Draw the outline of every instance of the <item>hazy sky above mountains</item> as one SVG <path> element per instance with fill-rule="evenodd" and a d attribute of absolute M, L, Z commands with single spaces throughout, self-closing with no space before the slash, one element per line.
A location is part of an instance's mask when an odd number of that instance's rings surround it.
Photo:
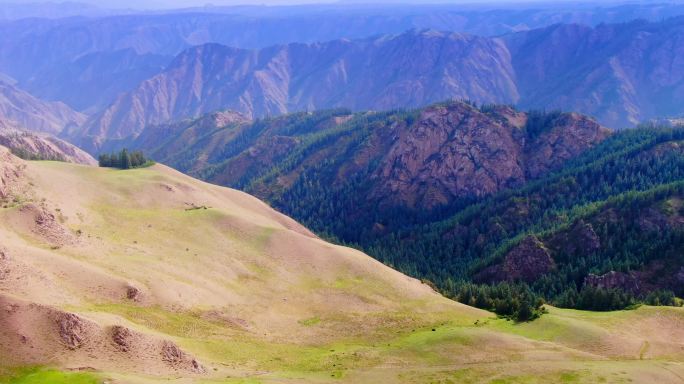
<path fill-rule="evenodd" d="M 81 2 L 107 8 L 164 9 L 186 7 L 198 7 L 209 5 L 223 6 L 230 5 L 279 5 L 335 3 L 340 4 L 376 4 L 383 3 L 428 4 L 444 3 L 461 4 L 485 4 L 489 5 L 498 3 L 508 5 L 518 3 L 524 4 L 537 3 L 590 3 L 594 5 L 624 3 L 652 3 L 652 0 L 632 1 L 598 0 L 588 1 L 556 0 L 552 1 L 544 0 L 489 0 L 485 1 L 479 0 L 429 0 L 425 1 L 417 0 L 374 0 L 370 1 L 358 0 L 73 0 L 60 0 L 53 3 L 66 2 Z M 40 0 L 0 0 L 0 4 L 23 4 L 53 2 Z M 675 3 L 682 1 L 660 1 L 664 2 Z"/>

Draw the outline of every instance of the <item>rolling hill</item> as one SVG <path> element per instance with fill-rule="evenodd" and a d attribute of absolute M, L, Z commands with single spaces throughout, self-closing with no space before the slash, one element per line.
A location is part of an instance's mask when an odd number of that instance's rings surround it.
<path fill-rule="evenodd" d="M 149 383 L 174 381 L 211 383 L 252 382 L 376 382 L 380 379 L 397 382 L 509 380 L 616 382 L 623 380 L 677 382 L 682 374 L 680 336 L 684 318 L 682 309 L 646 307 L 633 311 L 597 314 L 555 309 L 536 322 L 516 325 L 485 312 L 446 300 L 421 282 L 396 272 L 356 250 L 325 243 L 300 225 L 245 193 L 199 182 L 159 164 L 149 168 L 123 171 L 56 162 L 25 162 L 0 147 L 1 244 L 0 261 L 0 362 L 1 382 Z"/>

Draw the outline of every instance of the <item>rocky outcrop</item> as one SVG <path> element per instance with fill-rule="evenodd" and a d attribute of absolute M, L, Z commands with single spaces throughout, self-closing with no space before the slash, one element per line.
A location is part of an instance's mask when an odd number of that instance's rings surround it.
<path fill-rule="evenodd" d="M 132 347 L 134 335 L 132 331 L 126 327 L 120 326 L 112 326 L 111 336 L 112 340 L 118 349 L 123 352 L 128 352 Z"/>
<path fill-rule="evenodd" d="M 591 274 L 587 275 L 584 281 L 584 285 L 602 289 L 616 289 L 635 294 L 640 294 L 641 289 L 638 277 L 632 273 L 627 273 L 612 271 L 605 274 L 599 275 Z"/>
<path fill-rule="evenodd" d="M 564 162 L 576 156 L 606 138 L 610 132 L 590 118 L 576 114 L 562 114 L 550 123 L 551 127 L 533 138 L 524 129 L 527 119 L 527 115 L 508 107 L 496 107 L 483 111 L 463 103 L 450 103 L 427 108 L 413 125 L 396 129 L 396 139 L 374 176 L 378 183 L 374 190 L 374 196 L 388 204 L 405 205 L 416 208 L 432 208 L 450 203 L 461 196 L 479 197 L 522 184 L 529 179 L 538 177 L 561 166 Z"/>
<path fill-rule="evenodd" d="M 55 320 L 57 325 L 60 339 L 65 346 L 70 349 L 78 349 L 88 342 L 89 335 L 97 326 L 87 321 L 72 313 L 58 313 Z"/>
<path fill-rule="evenodd" d="M 24 166 L 19 159 L 14 156 L 7 148 L 0 146 L 0 202 L 5 202 L 10 199 L 11 195 L 17 190 Z"/>
<path fill-rule="evenodd" d="M 0 280 L 4 280 L 9 274 L 10 273 L 9 264 L 9 256 L 6 250 L 0 248 Z"/>
<path fill-rule="evenodd" d="M 141 302 L 143 298 L 143 294 L 141 290 L 134 286 L 130 285 L 129 284 L 126 288 L 126 298 L 129 300 L 136 302 Z"/>
<path fill-rule="evenodd" d="M 534 236 L 527 236 L 521 243 L 516 246 L 506 254 L 503 265 L 503 271 L 509 280 L 514 280 L 533 281 L 554 268 L 554 262 L 545 246 L 539 239 Z"/>
<path fill-rule="evenodd" d="M 522 132 L 518 128 L 509 126 L 486 115 L 466 104 L 455 103 L 426 109 L 415 124 L 404 129 L 397 130 L 398 138 L 382 161 L 381 166 L 374 176 L 379 182 L 374 192 L 378 198 L 415 207 L 431 208 L 448 203 L 455 198 L 464 195 L 483 196 L 524 181 L 524 165 L 521 160 L 522 146 Z"/>
<path fill-rule="evenodd" d="M 54 213 L 50 212 L 45 206 L 32 203 L 27 203 L 19 209 L 20 215 L 23 219 L 22 224 L 27 226 L 33 234 L 53 247 L 60 247 L 69 244 L 74 244 L 77 240 L 74 234 L 62 225 Z"/>
<path fill-rule="evenodd" d="M 602 141 L 610 134 L 610 130 L 603 127 L 594 120 L 575 113 L 566 113 L 554 120 L 551 128 L 526 144 L 525 159 L 525 173 L 530 178 L 536 178 L 560 166 L 566 161 L 578 155 L 594 145 Z"/>
<path fill-rule="evenodd" d="M 163 341 L 161 347 L 161 356 L 163 361 L 174 367 L 186 369 L 196 373 L 203 373 L 207 371 L 198 361 L 187 354 L 176 345 L 169 341 Z"/>
<path fill-rule="evenodd" d="M 483 282 L 510 281 L 523 280 L 521 281 L 532 282 L 555 268 L 555 263 L 545 246 L 535 235 L 528 236 L 506 253 L 502 263 L 487 268 L 475 275 L 475 280 Z"/>
<path fill-rule="evenodd" d="M 552 236 L 550 239 L 546 240 L 546 244 L 556 252 L 567 257 L 579 256 L 584 257 L 601 249 L 601 240 L 594 230 L 592 223 L 587 223 L 581 219 L 576 222 L 568 230 L 560 232 Z"/>

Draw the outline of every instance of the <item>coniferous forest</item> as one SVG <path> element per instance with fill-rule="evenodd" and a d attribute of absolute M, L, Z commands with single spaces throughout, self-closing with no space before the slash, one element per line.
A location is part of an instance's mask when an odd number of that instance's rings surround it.
<path fill-rule="evenodd" d="M 142 151 L 134 151 L 130 152 L 126 149 L 123 149 L 119 152 L 113 152 L 109 154 L 101 154 L 98 158 L 99 167 L 109 167 L 123 169 L 128 169 L 144 167 L 153 164 L 150 160 L 145 157 Z"/>

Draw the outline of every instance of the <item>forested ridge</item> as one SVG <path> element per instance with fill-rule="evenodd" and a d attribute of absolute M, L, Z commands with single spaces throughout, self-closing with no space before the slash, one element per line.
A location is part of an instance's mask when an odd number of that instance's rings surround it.
<path fill-rule="evenodd" d="M 683 295 L 684 282 L 669 274 L 659 280 L 664 262 L 674 274 L 684 265 L 681 205 L 684 175 L 684 128 L 649 127 L 620 131 L 564 163 L 560 169 L 484 197 L 464 196 L 431 210 L 381 203 L 375 198 L 373 187 L 378 181 L 378 163 L 388 148 L 385 144 L 420 118 L 421 110 L 353 114 L 345 110 L 296 114 L 226 127 L 200 139 L 197 146 L 188 146 L 189 155 L 176 157 L 176 164 L 187 170 L 194 167 L 187 161 L 209 142 L 220 136 L 227 143 L 219 153 L 210 153 L 209 163 L 192 170 L 203 178 L 245 190 L 269 201 L 274 207 L 295 218 L 322 236 L 360 249 L 403 272 L 430 282 L 447 296 L 523 321 L 539 315 L 544 302 L 559 306 L 599 310 L 619 309 L 640 303 L 675 304 L 675 295 Z M 549 266 L 533 277 L 521 278 L 497 274 L 510 251 L 532 235 L 550 258 Z M 530 142 L 551 129 L 563 115 L 559 112 L 529 112 L 521 133 Z M 578 242 L 572 228 L 588 228 L 598 245 L 591 249 L 567 251 L 560 243 Z M 498 120 L 498 106 L 479 106 L 481 113 Z"/>
<path fill-rule="evenodd" d="M 527 310 L 519 317 L 519 309 L 503 307 L 506 300 L 496 301 L 497 297 L 514 296 L 513 305 L 539 302 L 539 298 L 558 306 L 600 310 L 624 308 L 639 302 L 674 304 L 672 289 L 682 296 L 681 283 L 662 287 L 655 283 L 649 293 L 626 292 L 619 288 L 604 289 L 586 286 L 583 281 L 589 273 L 602 274 L 612 271 L 628 272 L 642 269 L 651 261 L 668 257 L 680 257 L 667 261 L 678 269 L 683 265 L 684 239 L 681 223 L 647 232 L 635 224 L 643 210 L 683 198 L 684 158 L 680 141 L 684 139 L 684 129 L 631 129 L 617 134 L 558 172 L 533 182 L 518 190 L 508 190 L 479 202 L 455 209 L 456 213 L 446 220 L 432 223 L 429 215 L 415 214 L 413 220 L 429 224 L 406 224 L 406 211 L 399 209 L 363 216 L 347 214 L 359 203 L 354 192 L 364 191 L 361 177 L 336 190 L 327 185 L 316 169 L 310 170 L 290 189 L 273 201 L 276 206 L 319 232 L 360 248 L 382 261 L 406 273 L 431 281 L 445 294 L 467 303 L 524 319 L 535 316 Z M 605 240 L 605 246 L 595 252 L 575 258 L 557 254 L 559 268 L 533 282 L 518 282 L 509 286 L 507 281 L 499 282 L 493 287 L 469 285 L 479 269 L 501 257 L 527 234 L 536 233 L 543 238 L 582 218 L 589 219 L 606 209 L 615 209 L 618 219 L 595 227 L 598 237 Z M 367 228 L 371 221 L 392 229 L 389 234 L 379 235 L 370 231 L 357 231 L 358 227 Z M 362 224 L 349 226 L 350 216 Z M 437 220 L 445 214 L 437 211 L 434 216 Z"/>

